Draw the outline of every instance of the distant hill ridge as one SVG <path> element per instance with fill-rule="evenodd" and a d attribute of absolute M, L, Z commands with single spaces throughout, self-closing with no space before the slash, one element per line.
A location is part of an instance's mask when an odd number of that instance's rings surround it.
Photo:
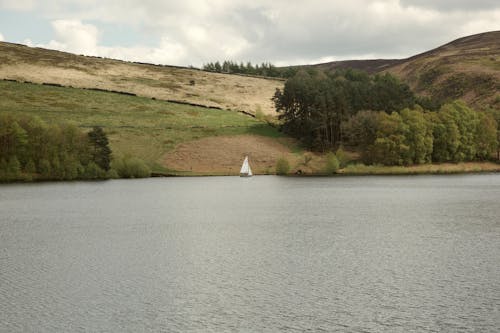
<path fill-rule="evenodd" d="M 472 106 L 480 108 L 500 108 L 500 31 L 491 31 L 460 38 L 436 48 L 405 59 L 350 60 L 310 65 L 313 67 L 325 70 L 333 70 L 347 68 L 352 68 L 366 71 L 372 74 L 386 72 L 393 74 L 409 84 L 416 93 L 432 97 L 439 100 L 454 99 L 463 99 Z"/>
<path fill-rule="evenodd" d="M 486 53 L 494 55 L 494 50 L 496 49 L 498 57 L 498 50 L 500 41 L 500 31 L 492 31 L 459 38 L 443 45 L 407 58 L 399 59 L 378 59 L 356 60 L 344 60 L 328 62 L 310 65 L 308 66 L 316 67 L 322 69 L 342 69 L 349 68 L 361 70 L 371 73 L 378 73 L 389 69 L 394 66 L 425 57 L 438 54 L 444 51 L 455 52 L 466 52 L 470 54 L 474 53 L 477 55 L 484 55 L 485 47 L 489 49 L 492 45 L 496 47 Z"/>

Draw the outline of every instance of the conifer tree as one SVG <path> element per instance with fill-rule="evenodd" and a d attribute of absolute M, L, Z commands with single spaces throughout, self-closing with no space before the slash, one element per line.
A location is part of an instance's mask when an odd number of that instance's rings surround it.
<path fill-rule="evenodd" d="M 98 126 L 94 126 L 92 130 L 88 134 L 92 147 L 91 155 L 94 163 L 102 169 L 106 171 L 110 170 L 111 154 L 111 150 L 109 146 L 109 142 L 107 137 L 105 133 L 102 128 Z"/>

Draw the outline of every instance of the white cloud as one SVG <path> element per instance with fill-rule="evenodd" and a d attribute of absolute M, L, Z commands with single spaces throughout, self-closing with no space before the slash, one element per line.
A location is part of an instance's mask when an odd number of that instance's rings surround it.
<path fill-rule="evenodd" d="M 500 5 L 491 0 L 480 0 L 469 2 L 465 0 L 441 2 L 439 6 L 434 6 L 432 0 L 311 0 L 307 1 L 275 0 L 271 2 L 266 0 L 194 0 L 172 1 L 140 0 L 74 0 L 70 6 L 68 0 L 38 0 L 36 5 L 43 16 L 55 20 L 53 24 L 55 36 L 46 46 L 79 53 L 111 56 L 130 60 L 151 61 L 169 64 L 200 65 L 205 62 L 226 59 L 258 62 L 269 61 L 281 64 L 312 63 L 318 60 L 375 57 L 404 57 L 433 48 L 459 37 L 490 30 L 500 30 Z M 102 45 L 98 28 L 105 25 L 123 26 L 139 35 L 147 36 L 148 46 L 138 41 L 135 46 L 122 47 L 108 35 L 106 45 Z M 15 1 L 0 0 L 2 4 Z M 156 45 L 150 43 L 156 39 Z"/>
<path fill-rule="evenodd" d="M 49 42 L 48 47 L 59 50 L 68 51 L 79 54 L 92 55 L 97 55 L 98 30 L 94 25 L 88 24 L 84 24 L 77 20 L 56 20 L 51 23 L 55 33 L 56 39 Z"/>
<path fill-rule="evenodd" d="M 4 41 L 4 37 L 0 32 L 0 42 L 3 41 Z"/>
<path fill-rule="evenodd" d="M 477 0 L 473 1 L 469 0 L 438 0 L 440 1 L 432 0 L 399 0 L 403 6 L 412 6 L 426 8 L 435 8 L 442 11 L 469 10 L 487 9 L 494 8 L 498 8 L 498 0 Z"/>
<path fill-rule="evenodd" d="M 54 20 L 52 25 L 56 38 L 45 44 L 38 44 L 29 39 L 25 39 L 23 43 L 32 47 L 40 47 L 52 49 L 79 54 L 105 57 L 130 61 L 134 61 L 147 62 L 157 64 L 182 64 L 186 56 L 186 51 L 183 45 L 166 37 L 161 37 L 158 46 L 154 47 L 135 46 L 131 47 L 109 46 L 104 46 L 99 44 L 99 31 L 96 26 L 89 24 L 85 24 L 77 20 Z"/>
<path fill-rule="evenodd" d="M 0 8 L 10 9 L 11 10 L 26 11 L 33 10 L 36 6 L 36 1 L 34 0 L 0 0 Z"/>
<path fill-rule="evenodd" d="M 146 62 L 156 64 L 163 64 L 182 65 L 186 55 L 185 48 L 180 44 L 165 37 L 162 37 L 157 47 L 143 47 L 139 46 L 124 48 L 126 47 L 112 47 L 98 46 L 97 51 L 98 55 L 104 57 L 131 61 Z"/>

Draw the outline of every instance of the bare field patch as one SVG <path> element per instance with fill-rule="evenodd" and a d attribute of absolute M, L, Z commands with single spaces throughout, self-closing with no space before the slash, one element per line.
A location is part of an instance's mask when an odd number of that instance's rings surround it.
<path fill-rule="evenodd" d="M 175 150 L 166 154 L 164 161 L 164 166 L 168 169 L 183 172 L 188 172 L 204 174 L 219 174 L 238 175 L 244 157 L 248 155 L 252 170 L 257 174 L 266 174 L 273 173 L 277 160 L 283 156 L 289 160 L 292 164 L 296 162 L 297 157 L 292 153 L 285 141 L 281 141 L 276 139 L 257 135 L 239 135 L 235 136 L 223 136 L 209 137 L 183 143 L 177 146 Z"/>

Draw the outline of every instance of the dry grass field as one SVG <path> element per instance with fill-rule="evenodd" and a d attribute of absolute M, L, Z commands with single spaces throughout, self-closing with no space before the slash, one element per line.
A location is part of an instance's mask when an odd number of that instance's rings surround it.
<path fill-rule="evenodd" d="M 38 48 L 33 48 L 16 44 L 0 42 L 0 79 L 8 79 L 38 83 L 51 83 L 80 88 L 94 88 L 132 93 L 140 96 L 166 100 L 181 101 L 230 110 L 243 111 L 254 114 L 259 110 L 266 114 L 274 115 L 275 111 L 271 99 L 276 89 L 283 87 L 283 80 L 204 72 L 196 69 L 133 63 L 123 61 L 82 56 L 57 51 Z"/>

